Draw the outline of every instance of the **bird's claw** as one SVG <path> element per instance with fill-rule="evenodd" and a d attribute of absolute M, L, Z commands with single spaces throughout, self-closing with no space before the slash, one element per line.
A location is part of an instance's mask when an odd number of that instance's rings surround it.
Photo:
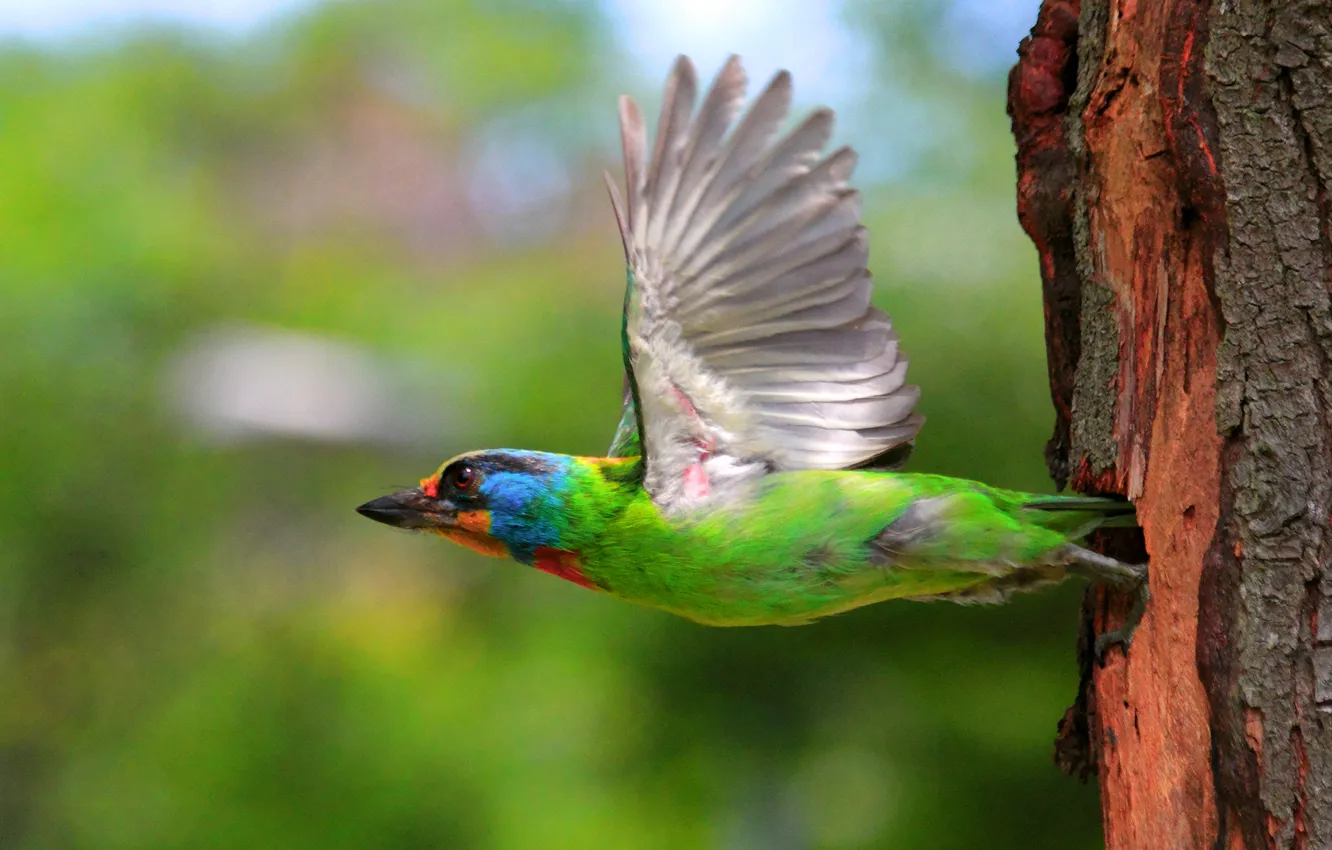
<path fill-rule="evenodd" d="M 1113 646 L 1121 646 L 1126 657 L 1131 647 L 1136 629 L 1136 623 L 1132 626 L 1127 626 L 1097 635 L 1094 644 L 1094 657 L 1099 667 L 1105 667 L 1107 653 Z"/>
<path fill-rule="evenodd" d="M 1136 630 L 1142 619 L 1150 598 L 1149 586 L 1145 576 L 1135 589 L 1134 601 L 1122 627 L 1097 635 L 1094 642 L 1094 656 L 1098 666 L 1104 668 L 1108 651 L 1115 646 L 1121 646 L 1126 659 L 1131 646 Z"/>

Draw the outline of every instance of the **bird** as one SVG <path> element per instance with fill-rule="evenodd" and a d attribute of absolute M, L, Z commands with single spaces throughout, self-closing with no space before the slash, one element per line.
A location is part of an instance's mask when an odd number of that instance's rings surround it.
<path fill-rule="evenodd" d="M 506 557 L 589 589 L 714 626 L 801 625 L 890 598 L 990 603 L 1076 575 L 1134 592 L 1135 604 L 1123 628 L 1097 636 L 1097 657 L 1118 643 L 1126 652 L 1148 599 L 1147 565 L 1125 563 L 1078 545 L 1096 528 L 1136 525 L 1132 503 L 1112 498 L 1034 495 L 947 476 L 900 471 L 924 422 L 891 319 L 871 303 L 872 285 L 860 193 L 849 184 L 857 154 L 847 146 L 825 153 L 833 128 L 833 111 L 821 107 L 782 133 L 792 102 L 792 75 L 780 70 L 741 115 L 748 80 L 739 57 L 730 56 L 698 103 L 699 85 L 692 61 L 681 55 L 668 75 L 651 153 L 643 114 L 627 95 L 618 100 L 625 183 L 623 195 L 608 172 L 606 182 L 625 257 L 627 278 L 620 331 L 624 375 L 621 417 L 605 457 L 506 449 L 467 452 L 448 461 L 416 486 L 362 503 L 359 514 L 397 528 L 434 534 L 486 555 Z"/>

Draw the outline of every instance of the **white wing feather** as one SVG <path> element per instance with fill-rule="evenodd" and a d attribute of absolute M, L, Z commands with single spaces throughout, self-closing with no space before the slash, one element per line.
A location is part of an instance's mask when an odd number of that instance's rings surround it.
<path fill-rule="evenodd" d="M 848 147 L 822 156 L 834 124 L 831 110 L 818 109 L 788 134 L 774 141 L 791 103 L 791 76 L 779 72 L 732 130 L 745 93 L 746 77 L 736 56 L 725 64 L 695 115 L 696 75 L 688 58 L 680 57 L 668 79 L 651 159 L 641 113 L 627 96 L 619 101 L 626 182 L 624 202 L 608 178 L 631 275 L 625 326 L 628 366 L 637 388 L 646 487 L 662 510 L 680 511 L 724 494 L 759 476 L 778 470 L 846 468 L 859 465 L 913 440 L 923 419 L 913 412 L 919 390 L 905 383 L 906 363 L 887 315 L 870 305 L 871 285 L 859 194 L 847 185 L 857 158 Z"/>

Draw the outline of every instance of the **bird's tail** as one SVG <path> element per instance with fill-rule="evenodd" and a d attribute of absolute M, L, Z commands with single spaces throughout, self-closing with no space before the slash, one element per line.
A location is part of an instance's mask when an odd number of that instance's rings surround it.
<path fill-rule="evenodd" d="M 1120 499 L 1084 496 L 1042 496 L 1033 498 L 1021 504 L 1024 510 L 1039 512 L 1039 518 L 1032 517 L 1040 525 L 1063 532 L 1070 538 L 1078 538 L 1098 528 L 1134 528 L 1138 526 L 1134 505 L 1128 501 Z"/>

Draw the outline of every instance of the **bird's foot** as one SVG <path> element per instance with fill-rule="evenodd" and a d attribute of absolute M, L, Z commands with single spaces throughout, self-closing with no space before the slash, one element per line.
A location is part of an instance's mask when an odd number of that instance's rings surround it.
<path fill-rule="evenodd" d="M 1134 602 L 1122 626 L 1096 636 L 1094 644 L 1094 657 L 1099 667 L 1104 667 L 1108 651 L 1115 646 L 1120 646 L 1127 657 L 1137 628 L 1143 617 L 1150 598 L 1150 591 L 1146 576 L 1146 565 L 1140 565 L 1143 575 L 1134 591 Z"/>
<path fill-rule="evenodd" d="M 1128 564 L 1082 547 L 1070 544 L 1065 551 L 1066 568 L 1069 572 L 1118 589 L 1134 591 L 1134 602 L 1123 625 L 1119 628 L 1096 636 L 1093 654 L 1099 666 L 1104 666 L 1107 653 L 1113 646 L 1120 646 L 1127 657 L 1135 631 L 1143 616 L 1150 597 L 1147 564 Z"/>

